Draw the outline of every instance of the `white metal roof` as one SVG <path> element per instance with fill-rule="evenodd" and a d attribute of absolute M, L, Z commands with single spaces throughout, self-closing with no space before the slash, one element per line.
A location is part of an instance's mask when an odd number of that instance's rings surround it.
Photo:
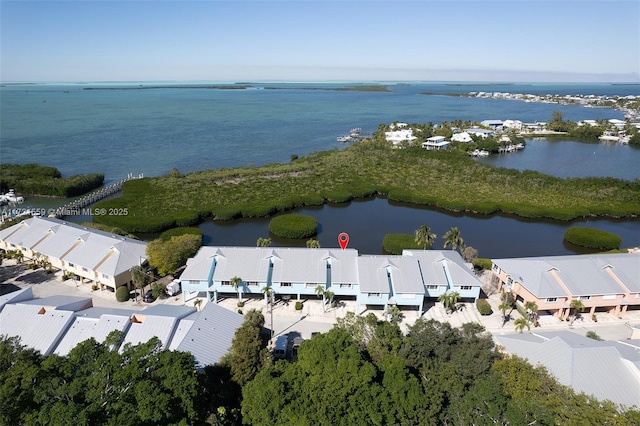
<path fill-rule="evenodd" d="M 630 406 L 640 402 L 640 372 L 639 368 L 640 354 L 636 351 L 625 351 L 620 343 L 594 340 L 568 331 L 559 331 L 531 334 L 497 335 L 493 337 L 509 352 L 527 360 L 533 365 L 540 364 L 546 367 L 562 384 L 570 386 L 579 392 L 584 392 L 602 400 L 607 399 L 619 404 Z"/>
<path fill-rule="evenodd" d="M 362 256 L 358 258 L 358 264 L 360 291 L 364 293 L 382 293 L 389 294 L 391 290 L 388 276 L 386 266 L 389 262 L 387 257 L 381 256 Z"/>

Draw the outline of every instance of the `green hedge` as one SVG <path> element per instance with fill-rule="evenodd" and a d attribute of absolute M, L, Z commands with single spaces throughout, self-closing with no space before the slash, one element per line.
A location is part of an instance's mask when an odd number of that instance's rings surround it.
<path fill-rule="evenodd" d="M 199 228 L 191 227 L 176 227 L 178 228 L 173 228 L 162 233 L 159 238 L 163 241 L 168 241 L 174 236 L 179 236 L 187 234 L 190 234 L 202 236 L 203 232 Z"/>
<path fill-rule="evenodd" d="M 485 258 L 478 258 L 473 261 L 473 265 L 476 269 L 487 270 L 491 270 L 492 268 L 492 263 L 491 259 Z"/>
<path fill-rule="evenodd" d="M 421 249 L 415 241 L 415 237 L 413 235 L 405 234 L 386 234 L 383 239 L 383 248 L 386 253 L 396 255 L 400 255 L 404 249 Z"/>
<path fill-rule="evenodd" d="M 618 249 L 622 242 L 621 237 L 615 234 L 593 228 L 583 227 L 571 227 L 565 231 L 564 240 L 573 244 L 584 247 L 597 249 L 608 250 Z"/>
<path fill-rule="evenodd" d="M 476 304 L 477 309 L 480 314 L 484 316 L 490 315 L 493 313 L 492 309 L 490 305 L 486 299 L 477 299 Z"/>
<path fill-rule="evenodd" d="M 318 225 L 317 221 L 314 217 L 300 214 L 288 214 L 275 217 L 269 222 L 269 231 L 275 235 L 280 237 L 294 239 L 300 239 L 307 238 L 317 235 Z"/>
<path fill-rule="evenodd" d="M 130 299 L 129 298 L 130 293 L 129 292 L 128 288 L 125 286 L 121 286 L 117 288 L 116 293 L 116 300 L 119 302 L 125 302 Z"/>

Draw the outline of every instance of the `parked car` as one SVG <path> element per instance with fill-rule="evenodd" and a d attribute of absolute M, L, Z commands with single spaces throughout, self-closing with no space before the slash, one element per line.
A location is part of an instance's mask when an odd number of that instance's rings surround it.
<path fill-rule="evenodd" d="M 155 298 L 151 290 L 148 290 L 143 296 L 142 300 L 147 303 L 151 303 L 155 301 Z"/>

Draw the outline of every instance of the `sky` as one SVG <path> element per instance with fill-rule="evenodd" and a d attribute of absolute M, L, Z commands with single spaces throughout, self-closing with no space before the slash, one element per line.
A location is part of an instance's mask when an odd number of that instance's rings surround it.
<path fill-rule="evenodd" d="M 324 1 L 318 0 L 264 1 L 58 1 L 0 0 L 0 81 L 53 82 L 144 81 L 464 81 L 591 82 L 640 82 L 640 1 L 600 0 L 539 1 L 535 0 L 469 1 Z"/>

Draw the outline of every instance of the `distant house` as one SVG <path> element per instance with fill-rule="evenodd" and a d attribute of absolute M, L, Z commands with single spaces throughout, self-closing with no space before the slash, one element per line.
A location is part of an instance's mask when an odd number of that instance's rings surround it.
<path fill-rule="evenodd" d="M 47 256 L 53 267 L 69 273 L 75 274 L 86 281 L 114 289 L 123 285 L 132 285 L 131 269 L 146 262 L 146 243 L 52 218 L 33 217 L 0 231 L 0 248 L 7 250 L 20 250 L 26 258 L 32 258 L 38 254 Z"/>
<path fill-rule="evenodd" d="M 446 141 L 444 136 L 434 136 L 429 138 L 424 142 L 422 144 L 422 148 L 430 150 L 434 150 L 446 149 L 450 144 L 450 142 Z"/>
<path fill-rule="evenodd" d="M 452 135 L 451 140 L 451 141 L 469 143 L 469 142 L 473 142 L 473 139 L 469 133 L 465 132 L 460 132 L 462 133 L 456 133 Z"/>
<path fill-rule="evenodd" d="M 385 137 L 387 141 L 391 142 L 395 145 L 399 145 L 401 143 L 406 141 L 410 142 L 417 139 L 417 137 L 413 135 L 413 129 L 403 129 L 401 130 L 392 131 L 388 132 L 385 132 Z"/>
<path fill-rule="evenodd" d="M 501 120 L 485 120 L 480 123 L 480 124 L 486 127 L 489 127 L 495 131 L 503 130 L 502 129 L 505 123 Z"/>
<path fill-rule="evenodd" d="M 540 315 L 549 314 L 561 319 L 566 319 L 571 313 L 571 300 L 580 300 L 586 308 L 586 314 L 590 316 L 601 312 L 605 312 L 621 317 L 629 309 L 640 310 L 640 254 L 624 253 L 622 254 L 580 255 L 526 258 L 494 259 L 492 270 L 498 280 L 500 287 L 515 294 L 517 300 L 523 304 L 529 301 L 536 302 Z"/>
<path fill-rule="evenodd" d="M 485 138 L 494 136 L 494 131 L 480 128 L 468 128 L 470 129 L 465 129 L 465 132 L 471 135 L 474 135 L 482 138 L 485 139 Z"/>
<path fill-rule="evenodd" d="M 640 341 L 599 341 L 568 331 L 530 333 L 502 335 L 494 335 L 494 339 L 503 351 L 527 360 L 533 365 L 542 365 L 562 384 L 601 400 L 608 400 L 629 408 L 640 403 Z"/>
<path fill-rule="evenodd" d="M 523 126 L 523 122 L 519 120 L 505 120 L 503 123 L 503 128 L 507 128 L 512 129 L 519 131 L 522 130 Z"/>
<path fill-rule="evenodd" d="M 623 120 L 617 119 L 611 119 L 607 121 L 619 130 L 623 130 L 626 124 L 627 123 Z"/>

